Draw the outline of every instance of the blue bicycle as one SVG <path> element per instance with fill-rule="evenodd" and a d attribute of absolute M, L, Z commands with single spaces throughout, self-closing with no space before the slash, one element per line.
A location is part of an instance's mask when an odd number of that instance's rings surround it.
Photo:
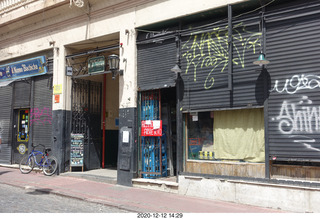
<path fill-rule="evenodd" d="M 30 154 L 23 157 L 20 162 L 19 167 L 21 173 L 26 174 L 30 173 L 36 165 L 41 169 L 45 175 L 49 176 L 53 175 L 56 171 L 58 166 L 58 162 L 56 157 L 53 156 L 48 154 L 51 150 L 50 148 L 46 148 L 43 144 L 39 144 L 35 146 L 32 145 L 32 150 Z M 39 146 L 44 148 L 42 152 L 34 149 Z"/>

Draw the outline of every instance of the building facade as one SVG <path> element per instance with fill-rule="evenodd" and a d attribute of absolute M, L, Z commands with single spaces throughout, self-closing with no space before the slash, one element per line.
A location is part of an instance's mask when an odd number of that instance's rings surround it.
<path fill-rule="evenodd" d="M 16 1 L 0 0 L 0 103 L 0 163 L 18 163 L 20 158 L 30 149 L 31 145 L 40 143 L 49 146 L 59 161 L 59 172 L 87 170 L 102 168 L 117 167 L 118 184 L 132 187 L 132 180 L 138 178 L 155 179 L 163 177 L 175 177 L 179 185 L 179 193 L 223 200 L 273 207 L 280 203 L 268 201 L 268 194 L 260 199 L 245 194 L 248 188 L 260 190 L 262 185 L 292 185 L 316 190 L 306 203 L 297 202 L 286 209 L 307 209 L 314 212 L 319 194 L 320 164 L 318 95 L 319 81 L 317 56 L 319 44 L 317 37 L 320 21 L 317 15 L 320 8 L 319 1 L 261 1 L 225 0 L 213 1 L 201 0 L 196 2 L 189 0 L 143 0 L 125 1 L 77 0 Z M 269 62 L 260 66 L 253 63 L 262 53 Z M 120 61 L 117 69 L 111 69 L 112 57 Z M 75 143 L 81 141 L 80 154 L 75 154 Z M 34 65 L 46 71 L 26 71 Z M 244 193 L 231 193 L 227 195 L 222 191 L 236 191 Z M 285 196 L 277 186 L 276 194 Z M 35 65 L 31 60 L 41 60 Z"/>

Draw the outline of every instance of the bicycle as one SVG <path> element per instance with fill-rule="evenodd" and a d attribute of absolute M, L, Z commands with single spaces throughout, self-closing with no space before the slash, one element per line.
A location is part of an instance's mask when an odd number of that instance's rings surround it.
<path fill-rule="evenodd" d="M 36 165 L 41 169 L 42 168 L 43 173 L 48 176 L 49 176 L 53 175 L 56 171 L 58 166 L 58 163 L 57 158 L 51 155 L 49 156 L 48 152 L 52 151 L 51 150 L 50 148 L 46 148 L 43 144 L 39 144 L 35 146 L 32 145 L 32 150 L 30 154 L 23 157 L 20 162 L 19 167 L 21 173 L 26 174 L 30 173 Z M 40 146 L 44 148 L 43 152 L 39 151 L 40 150 L 35 150 L 35 148 Z"/>

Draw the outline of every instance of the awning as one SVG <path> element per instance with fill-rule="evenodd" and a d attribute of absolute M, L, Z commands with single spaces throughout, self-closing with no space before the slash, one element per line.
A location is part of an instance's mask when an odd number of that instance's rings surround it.
<path fill-rule="evenodd" d="M 16 80 L 6 80 L 4 81 L 0 81 L 0 87 L 2 87 L 6 86 L 15 81 Z"/>

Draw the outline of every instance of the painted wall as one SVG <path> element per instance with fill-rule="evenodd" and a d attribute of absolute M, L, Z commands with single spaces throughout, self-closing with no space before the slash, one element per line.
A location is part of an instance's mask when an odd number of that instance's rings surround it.
<path fill-rule="evenodd" d="M 137 98 L 136 93 L 136 44 L 135 46 L 136 35 L 135 28 L 141 26 L 187 15 L 207 10 L 236 2 L 242 2 L 239 0 L 230 1 L 224 0 L 215 1 L 201 0 L 196 4 L 191 0 L 173 0 L 169 1 L 161 0 L 156 1 L 146 0 L 139 0 L 127 2 L 123 0 L 103 1 L 92 0 L 84 2 L 89 4 L 85 4 L 84 8 L 79 8 L 73 5 L 71 7 L 69 1 L 33 1 L 22 7 L 18 7 L 14 10 L 10 11 L 0 11 L 1 20 L 0 27 L 0 61 L 6 60 L 28 54 L 50 49 L 54 50 L 54 76 L 53 85 L 61 84 L 63 88 L 63 94 L 61 95 L 59 104 L 53 104 L 53 110 L 58 110 L 62 109 L 71 110 L 70 97 L 70 93 L 71 83 L 70 79 L 65 77 L 65 57 L 68 53 L 65 47 L 76 42 L 84 42 L 95 38 L 112 34 L 119 33 L 120 37 L 119 42 L 123 44 L 119 52 L 121 57 L 120 68 L 124 70 L 124 76 L 120 78 L 119 108 L 125 108 L 136 107 Z M 37 12 L 30 17 L 27 15 L 34 12 Z M 123 63 L 123 59 L 128 60 Z M 21 12 L 22 8 L 26 9 Z"/>

